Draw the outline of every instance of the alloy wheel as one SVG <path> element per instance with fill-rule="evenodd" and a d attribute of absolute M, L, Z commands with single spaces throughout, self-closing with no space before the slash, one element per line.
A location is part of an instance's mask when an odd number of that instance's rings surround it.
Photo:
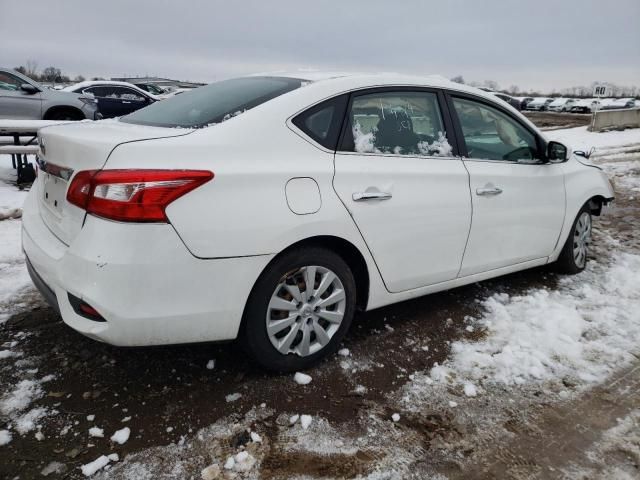
<path fill-rule="evenodd" d="M 326 346 L 339 329 L 344 317 L 346 305 L 346 295 L 344 287 L 339 277 L 329 269 L 321 266 L 305 266 L 289 272 L 280 279 L 269 301 L 266 316 L 266 326 L 269 339 L 278 352 L 284 355 L 291 353 L 304 357 L 316 353 Z"/>
<path fill-rule="evenodd" d="M 588 247 L 591 241 L 591 233 L 592 227 L 590 214 L 583 211 L 576 222 L 573 239 L 573 255 L 576 266 L 580 268 L 585 268 L 586 262 Z"/>

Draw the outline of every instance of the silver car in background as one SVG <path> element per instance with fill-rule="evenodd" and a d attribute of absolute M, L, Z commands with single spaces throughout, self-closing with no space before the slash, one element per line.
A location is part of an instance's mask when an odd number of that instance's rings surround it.
<path fill-rule="evenodd" d="M 96 120 L 100 119 L 95 98 L 82 94 L 58 91 L 42 86 L 28 77 L 12 69 L 0 68 L 0 118 L 21 119 L 68 120 L 80 120 L 85 119 Z"/>

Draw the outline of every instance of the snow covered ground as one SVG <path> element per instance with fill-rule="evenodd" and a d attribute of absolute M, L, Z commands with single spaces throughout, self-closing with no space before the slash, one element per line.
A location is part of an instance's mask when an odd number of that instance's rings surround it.
<path fill-rule="evenodd" d="M 639 370 L 640 321 L 640 129 L 593 134 L 582 127 L 548 132 L 548 137 L 565 142 L 578 151 L 597 147 L 590 160 L 605 169 L 615 183 L 617 199 L 611 218 L 603 217 L 595 223 L 595 243 L 586 271 L 573 277 L 558 277 L 547 271 L 529 272 L 522 288 L 512 276 L 469 289 L 473 306 L 451 316 L 457 333 L 440 343 L 406 327 L 383 323 L 375 338 L 396 338 L 393 349 L 377 352 L 350 344 L 333 361 L 310 372 L 283 379 L 265 378 L 264 383 L 281 385 L 260 401 L 253 394 L 259 380 L 254 372 L 235 374 L 228 384 L 215 384 L 225 414 L 210 425 L 184 428 L 176 437 L 173 424 L 161 425 L 166 438 L 144 443 L 153 427 L 136 423 L 139 416 L 157 415 L 152 424 L 171 417 L 171 406 L 160 412 L 145 411 L 153 399 L 140 392 L 124 406 L 128 389 L 111 382 L 108 409 L 117 410 L 118 425 L 83 412 L 78 425 L 65 416 L 66 401 L 80 401 L 48 390 L 56 381 L 46 369 L 47 351 L 34 356 L 27 347 L 39 339 L 27 328 L 4 335 L 0 350 L 0 372 L 12 381 L 0 393 L 0 459 L 28 440 L 46 443 L 49 436 L 82 452 L 78 458 L 51 453 L 37 471 L 82 479 L 84 474 L 102 478 L 327 478 L 462 478 L 487 466 L 494 451 L 504 451 L 528 437 L 550 440 L 561 434 L 551 427 L 560 408 L 579 416 L 587 398 L 611 395 L 609 388 L 617 389 L 607 402 L 620 402 L 616 411 L 590 403 L 583 416 L 600 415 L 601 429 L 580 458 L 567 458 L 561 469 L 545 470 L 527 457 L 510 471 L 511 478 L 547 478 L 582 475 L 591 478 L 632 478 L 640 464 L 637 410 L 629 409 L 640 389 L 632 387 L 640 375 L 624 377 L 630 386 L 608 387 L 623 372 Z M 34 298 L 20 250 L 20 219 L 0 220 L 0 322 L 33 308 Z M 189 379 L 189 398 L 175 399 L 182 404 L 191 400 L 198 383 L 225 376 L 225 359 L 212 360 L 208 352 L 201 362 L 202 376 Z M 0 180 L 0 210 L 18 216 L 25 193 Z M 375 392 L 370 379 L 381 374 L 391 378 L 388 392 Z M 293 401 L 284 394 L 291 389 L 314 392 L 311 397 Z M 102 350 L 106 368 L 127 369 L 129 365 L 109 360 L 110 350 Z M 393 368 L 391 358 L 407 351 L 411 357 L 403 367 Z M 156 396 L 175 383 L 182 386 L 186 372 L 179 370 Z M 352 412 L 344 413 L 346 399 L 363 399 Z M 420 357 L 439 358 L 424 368 L 415 367 Z M 81 387 L 91 400 L 97 379 Z M 339 386 L 329 388 L 329 376 L 337 376 Z M 10 179 L 11 170 L 3 169 L 0 178 Z M 42 405 L 53 392 L 56 403 Z M 402 316 L 404 306 L 388 310 Z M 453 308 L 444 295 L 437 301 Z M 457 299 L 470 295 L 456 291 Z"/>

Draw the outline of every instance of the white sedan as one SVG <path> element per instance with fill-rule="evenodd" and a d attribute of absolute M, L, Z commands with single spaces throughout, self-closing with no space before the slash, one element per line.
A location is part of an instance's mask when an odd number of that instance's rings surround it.
<path fill-rule="evenodd" d="M 23 209 L 23 247 L 33 281 L 70 327 L 96 340 L 123 346 L 169 344 L 240 339 L 249 354 L 265 368 L 281 371 L 302 370 L 338 349 L 355 313 L 552 262 L 565 272 L 576 273 L 585 268 L 592 220 L 614 196 L 605 174 L 559 143 L 547 140 L 526 118 L 491 94 L 439 78 L 389 75 L 310 75 L 244 77 L 218 82 L 144 108 L 121 119 L 50 127 L 40 130 L 39 174 Z"/>

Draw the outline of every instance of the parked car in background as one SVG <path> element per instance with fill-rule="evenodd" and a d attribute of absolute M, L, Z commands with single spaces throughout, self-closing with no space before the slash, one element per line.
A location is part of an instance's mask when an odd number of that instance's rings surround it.
<path fill-rule="evenodd" d="M 546 111 L 549 104 L 554 101 L 554 98 L 542 97 L 537 97 L 528 103 L 525 110 L 534 111 Z"/>
<path fill-rule="evenodd" d="M 165 99 L 173 96 L 173 93 L 169 90 L 152 83 L 134 83 L 134 85 L 152 95 L 156 100 Z"/>
<path fill-rule="evenodd" d="M 338 349 L 357 310 L 363 311 L 552 262 L 567 274 L 584 270 L 591 238 L 591 221 L 614 196 L 606 173 L 575 156 L 566 146 L 550 140 L 527 119 L 493 95 L 436 77 L 412 77 L 392 74 L 340 76 L 316 73 L 236 78 L 214 83 L 154 104 L 112 122 L 52 126 L 39 131 L 41 172 L 25 200 L 22 221 L 23 250 L 32 280 L 69 326 L 96 340 L 120 346 L 153 345 L 240 339 L 247 353 L 267 369 L 295 372 L 309 367 Z"/>
<path fill-rule="evenodd" d="M 520 110 L 525 110 L 528 103 L 534 99 L 534 97 L 515 97 L 520 103 Z"/>
<path fill-rule="evenodd" d="M 571 107 L 569 111 L 572 113 L 592 113 L 593 110 L 600 106 L 600 100 L 591 98 L 593 99 L 580 99 L 575 102 Z"/>
<path fill-rule="evenodd" d="M 621 98 L 619 99 L 606 99 L 609 100 L 603 107 L 602 110 L 623 109 L 635 108 L 636 103 L 635 99 L 631 98 Z"/>
<path fill-rule="evenodd" d="M 576 99 L 570 98 L 555 98 L 552 102 L 548 104 L 547 108 L 549 111 L 560 112 L 565 112 L 570 110 L 573 105 L 576 101 Z"/>
<path fill-rule="evenodd" d="M 160 96 L 165 94 L 168 92 L 167 91 L 157 85 L 156 85 L 152 83 L 134 83 L 132 84 L 143 90 L 151 94 L 156 96 Z"/>
<path fill-rule="evenodd" d="M 494 94 L 494 95 L 512 106 L 517 110 L 521 110 L 521 102 L 515 98 L 507 94 L 506 94 L 499 92 L 489 92 Z"/>
<path fill-rule="evenodd" d="M 65 91 L 75 92 L 92 95 L 97 101 L 98 109 L 104 118 L 112 118 L 126 115 L 149 105 L 161 99 L 130 83 L 114 81 L 85 81 L 65 88 Z"/>
<path fill-rule="evenodd" d="M 26 76 L 12 69 L 0 68 L 0 118 L 50 120 L 78 120 L 87 119 L 94 120 L 102 118 L 98 111 L 96 100 L 90 96 L 79 93 L 73 93 L 54 90 L 45 87 Z"/>

